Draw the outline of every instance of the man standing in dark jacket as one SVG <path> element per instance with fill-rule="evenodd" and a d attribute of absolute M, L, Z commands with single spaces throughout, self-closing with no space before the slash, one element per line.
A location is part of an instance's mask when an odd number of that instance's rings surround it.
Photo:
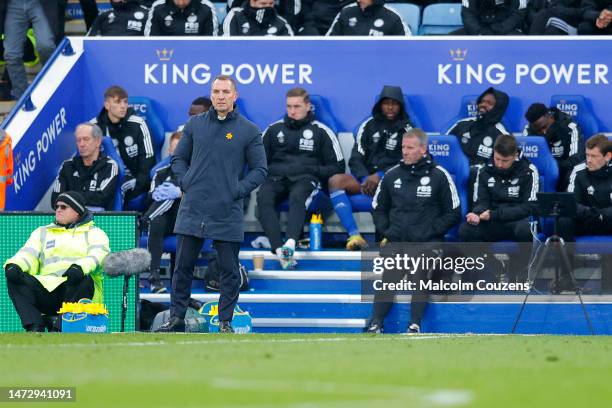
<path fill-rule="evenodd" d="M 326 35 L 329 36 L 387 36 L 391 35 L 402 36 L 407 36 L 411 35 L 411 31 L 398 12 L 394 9 L 385 5 L 385 0 L 359 0 L 354 3 L 346 6 L 338 13 Z"/>
<path fill-rule="evenodd" d="M 582 13 L 582 21 L 578 27 L 578 34 L 583 35 L 612 35 L 612 0 L 582 0 L 581 5 Z"/>
<path fill-rule="evenodd" d="M 99 14 L 96 18 L 90 30 L 88 31 L 87 36 L 142 36 L 143 34 L 147 15 L 149 10 L 140 4 L 139 0 L 111 0 L 111 4 L 112 8 Z"/>
<path fill-rule="evenodd" d="M 128 107 L 128 94 L 124 89 L 118 86 L 111 86 L 104 93 L 104 106 L 97 117 L 93 118 L 90 122 L 99 126 L 104 135 L 111 137 L 126 168 L 126 176 L 121 187 L 125 202 L 130 200 L 148 191 L 150 183 L 150 170 L 155 164 L 155 156 L 150 132 L 144 119 L 134 113 L 132 109 Z"/>
<path fill-rule="evenodd" d="M 387 171 L 379 184 L 372 204 L 375 227 L 384 237 L 381 243 L 383 247 L 389 243 L 405 243 L 442 242 L 446 233 L 460 221 L 460 201 L 456 187 L 449 173 L 442 167 L 436 164 L 427 153 L 428 143 L 427 135 L 420 129 L 411 129 L 404 134 L 402 140 L 402 161 Z M 428 280 L 428 271 L 423 268 L 415 273 L 413 279 L 418 284 L 411 301 L 411 317 L 408 333 L 419 333 L 421 321 L 427 305 L 427 292 L 421 288 L 418 282 Z M 382 293 L 376 292 L 372 317 L 366 332 L 379 333 L 383 330 L 383 322 L 392 305 L 392 301 L 384 301 L 379 297 Z"/>
<path fill-rule="evenodd" d="M 575 166 L 584 160 L 585 156 L 583 142 L 582 133 L 576 122 L 572 120 L 570 116 L 559 110 L 555 107 L 547 108 L 543 103 L 534 103 L 527 110 L 525 117 L 529 123 L 526 126 L 523 133 L 525 136 L 530 135 L 540 135 L 545 137 L 549 146 L 551 153 L 557 162 L 559 169 L 559 179 L 557 185 L 557 191 L 565 191 L 569 181 L 570 174 Z"/>
<path fill-rule="evenodd" d="M 451 33 L 453 35 L 519 35 L 523 34 L 521 30 L 525 16 L 528 0 L 463 0 L 462 4 L 462 16 L 464 27 Z"/>
<path fill-rule="evenodd" d="M 360 250 L 368 245 L 361 234 L 353 216 L 351 203 L 347 194 L 352 195 L 362 193 L 373 196 L 385 171 L 399 163 L 402 158 L 401 142 L 403 134 L 413 126 L 406 112 L 403 93 L 401 87 L 384 85 L 378 100 L 372 109 L 372 115 L 359 125 L 349 164 L 351 174 L 337 174 L 331 177 L 329 181 L 330 197 L 340 221 L 347 231 L 349 236 L 346 246 L 347 250 Z"/>
<path fill-rule="evenodd" d="M 238 256 L 241 243 L 244 237 L 243 226 L 243 199 L 264 182 L 267 173 L 265 152 L 259 129 L 235 110 L 235 102 L 238 96 L 235 82 L 230 76 L 220 75 L 213 80 L 211 88 L 211 99 L 214 106 L 208 112 L 192 117 L 184 127 L 182 137 L 172 158 L 172 170 L 183 193 L 174 231 L 177 235 L 177 258 L 172 283 L 170 320 L 159 328 L 160 332 L 183 331 L 185 315 L 189 301 L 195 264 L 205 239 L 210 237 L 217 252 L 220 265 L 219 331 L 223 333 L 233 333 L 231 324 L 234 308 L 238 301 L 240 282 Z M 245 165 L 249 171 L 243 176 Z"/>
<path fill-rule="evenodd" d="M 157 0 L 151 6 L 146 23 L 144 33 L 145 36 L 216 36 L 218 25 L 216 10 L 213 4 L 207 0 Z"/>
<path fill-rule="evenodd" d="M 530 227 L 529 217 L 534 214 L 539 186 L 539 176 L 537 168 L 521 155 L 514 137 L 510 135 L 502 135 L 497 138 L 494 147 L 494 156 L 490 163 L 478 169 L 473 210 L 466 215 L 466 221 L 460 226 L 459 233 L 461 240 L 467 242 L 495 242 L 505 240 L 511 240 L 521 242 L 531 242 L 533 238 Z M 519 279 L 524 282 L 526 277 L 526 270 L 523 265 L 515 270 Z M 521 259 L 526 258 L 522 254 Z"/>
<path fill-rule="evenodd" d="M 53 188 L 51 199 L 51 205 L 55 203 L 59 195 L 67 191 L 78 191 L 83 198 L 84 204 L 91 210 L 113 210 L 115 196 L 118 180 L 118 166 L 116 162 L 100 150 L 101 143 L 103 135 L 99 127 L 90 123 L 84 123 L 77 126 L 75 133 L 77 149 L 79 154 L 63 162 Z"/>
<path fill-rule="evenodd" d="M 333 132 L 329 127 L 315 119 L 308 93 L 304 88 L 292 88 L 286 95 L 287 113 L 283 120 L 274 123 L 265 130 L 263 139 L 268 165 L 268 177 L 257 193 L 258 218 L 266 235 L 270 241 L 272 252 L 277 255 L 283 269 L 289 269 L 295 265 L 293 255 L 297 241 L 301 235 L 307 208 L 315 195 L 319 192 L 321 183 L 326 183 L 329 178 L 336 174 L 344 172 L 345 164 L 339 142 Z M 287 240 L 282 244 L 279 217 L 275 207 L 288 196 L 289 210 L 286 236 Z"/>
<path fill-rule="evenodd" d="M 232 8 L 226 17 L 223 22 L 223 36 L 294 36 L 293 29 L 286 20 L 277 14 L 273 0 L 250 0 L 242 7 Z"/>

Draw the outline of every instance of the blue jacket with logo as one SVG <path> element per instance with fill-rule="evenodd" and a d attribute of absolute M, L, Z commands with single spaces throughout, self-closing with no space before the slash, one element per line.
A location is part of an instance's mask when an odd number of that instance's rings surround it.
<path fill-rule="evenodd" d="M 234 110 L 223 120 L 219 120 L 216 110 L 212 107 L 208 112 L 192 117 L 183 128 L 183 136 L 177 146 L 172 159 L 172 170 L 183 192 L 174 232 L 180 234 L 226 241 L 241 242 L 243 238 L 243 198 L 265 181 L 267 173 L 265 152 L 258 127 Z M 245 166 L 249 167 L 245 175 Z"/>

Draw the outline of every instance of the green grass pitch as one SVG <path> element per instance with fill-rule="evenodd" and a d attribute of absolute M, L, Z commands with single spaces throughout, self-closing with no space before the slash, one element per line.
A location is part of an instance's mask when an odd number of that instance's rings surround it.
<path fill-rule="evenodd" d="M 496 407 L 612 407 L 612 337 L 433 335 L 406 336 L 394 335 L 269 335 L 158 334 L 136 333 L 99 335 L 39 334 L 0 334 L 0 386 L 76 386 L 76 403 L 0 403 L 0 407 L 144 407 L 236 407 L 346 408 L 375 407 Z"/>

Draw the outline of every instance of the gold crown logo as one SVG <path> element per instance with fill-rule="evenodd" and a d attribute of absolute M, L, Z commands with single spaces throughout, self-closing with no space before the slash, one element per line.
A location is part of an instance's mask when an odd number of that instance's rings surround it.
<path fill-rule="evenodd" d="M 453 61 L 462 61 L 466 58 L 468 51 L 467 49 L 462 50 L 458 48 L 456 49 L 451 49 L 450 51 L 450 55 Z"/>
<path fill-rule="evenodd" d="M 156 54 L 157 56 L 160 61 L 170 61 L 173 56 L 173 54 L 174 50 L 172 49 L 169 50 L 164 48 L 165 49 L 160 50 L 156 49 Z"/>

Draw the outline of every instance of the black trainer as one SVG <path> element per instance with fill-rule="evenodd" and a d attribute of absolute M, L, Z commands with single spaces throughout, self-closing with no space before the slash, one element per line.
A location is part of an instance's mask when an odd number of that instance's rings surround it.
<path fill-rule="evenodd" d="M 220 321 L 219 329 L 219 333 L 234 333 L 234 331 L 230 321 Z"/>
<path fill-rule="evenodd" d="M 185 332 L 185 324 L 184 320 L 174 316 L 169 319 L 171 320 L 166 322 L 159 327 L 153 332 L 158 332 L 162 333 L 167 332 Z"/>
<path fill-rule="evenodd" d="M 375 320 L 372 320 L 366 329 L 366 333 L 377 334 L 379 334 L 383 332 L 383 325 L 379 322 Z"/>

